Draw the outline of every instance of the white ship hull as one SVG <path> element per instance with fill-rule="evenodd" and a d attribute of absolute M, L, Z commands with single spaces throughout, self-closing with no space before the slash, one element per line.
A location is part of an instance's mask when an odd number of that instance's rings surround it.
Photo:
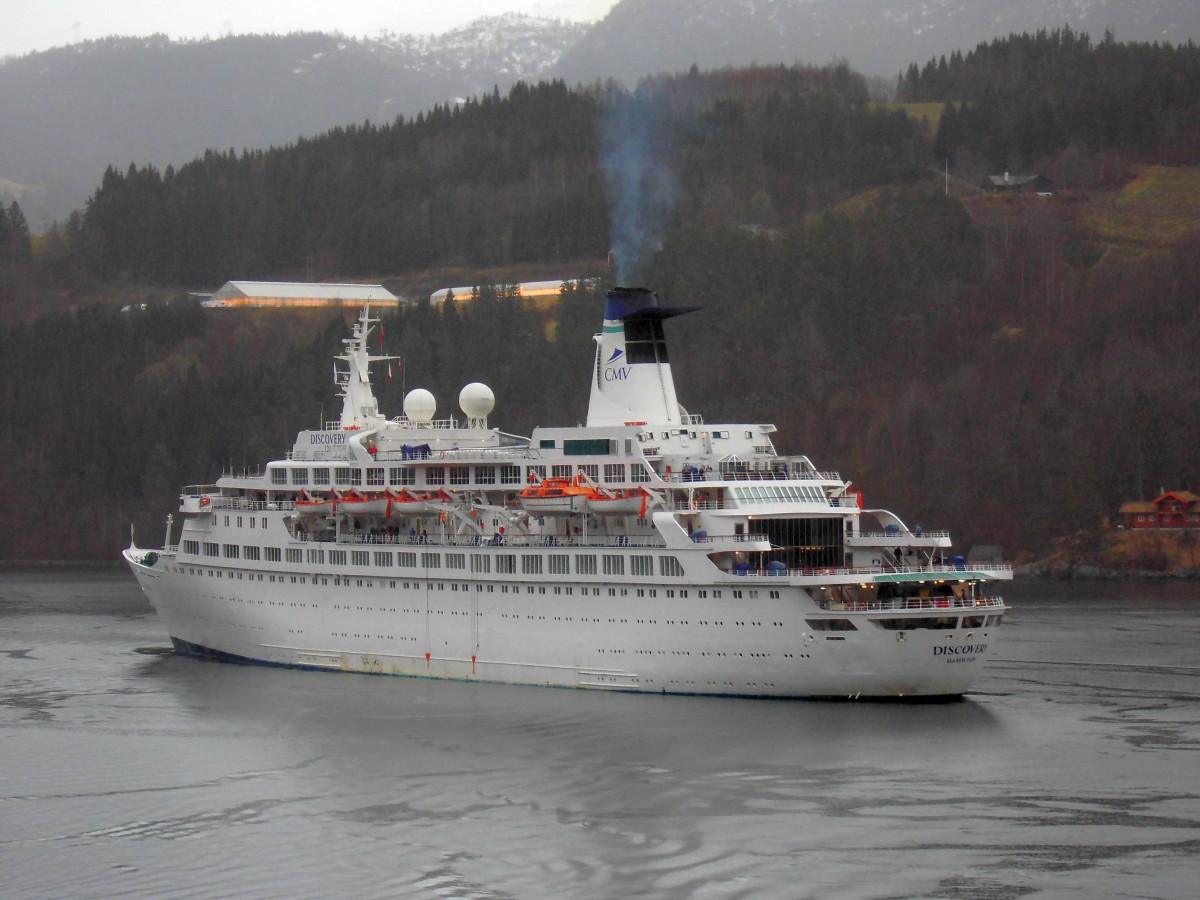
<path fill-rule="evenodd" d="M 163 556 L 152 568 L 138 564 L 136 550 L 125 555 L 179 652 L 237 662 L 470 681 L 642 692 L 797 698 L 909 698 L 962 696 L 990 655 L 997 626 L 895 632 L 872 624 L 891 615 L 885 608 L 840 614 L 858 629 L 831 633 L 814 630 L 809 621 L 830 618 L 805 589 L 780 578 L 754 588 L 723 584 L 721 599 L 697 596 L 704 588 L 646 584 L 659 595 L 650 602 L 628 583 L 587 586 L 542 580 L 535 584 L 494 580 L 405 578 L 379 575 L 316 576 L 183 566 Z M 937 615 L 999 614 L 1004 607 L 937 609 Z"/>
<path fill-rule="evenodd" d="M 299 433 L 289 453 L 258 472 L 223 475 L 217 484 L 186 487 L 179 498 L 184 525 L 174 546 L 169 525 L 163 551 L 126 550 L 124 555 L 179 651 L 234 661 L 341 671 L 606 690 L 763 697 L 940 698 L 962 696 L 986 662 L 1006 607 L 986 589 L 1012 575 L 1009 566 L 967 568 L 961 556 L 946 562 L 949 534 L 908 528 L 892 512 L 862 509 L 862 494 L 835 472 L 818 470 L 807 457 L 778 455 L 767 423 L 717 423 L 684 412 L 676 397 L 661 323 L 688 310 L 667 308 L 641 288 L 609 291 L 601 333 L 597 335 L 587 425 L 536 428 L 529 438 L 505 434 L 485 423 L 495 397 L 480 383 L 464 386 L 459 402 L 468 422 L 434 418 L 437 400 L 424 388 L 408 393 L 402 419 L 381 416 L 369 380 L 368 339 L 373 321 L 365 309 L 333 368 L 344 401 L 341 419 Z M 341 496 L 333 516 L 312 515 L 326 496 Z"/>

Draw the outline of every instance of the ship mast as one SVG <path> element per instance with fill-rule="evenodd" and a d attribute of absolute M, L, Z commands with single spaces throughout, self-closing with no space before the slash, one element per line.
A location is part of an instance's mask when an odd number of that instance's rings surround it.
<path fill-rule="evenodd" d="M 370 363 L 392 360 L 399 357 L 384 355 L 371 355 L 368 348 L 368 338 L 373 329 L 371 325 L 379 323 L 379 319 L 370 317 L 369 304 L 365 304 L 353 328 L 351 337 L 342 339 L 346 349 L 342 354 L 335 356 L 334 380 L 340 389 L 339 396 L 343 397 L 343 407 L 339 423 L 343 429 L 354 429 L 380 424 L 386 419 L 378 411 L 378 403 L 371 386 L 369 371 Z M 347 364 L 344 370 L 338 366 L 338 360 Z"/>

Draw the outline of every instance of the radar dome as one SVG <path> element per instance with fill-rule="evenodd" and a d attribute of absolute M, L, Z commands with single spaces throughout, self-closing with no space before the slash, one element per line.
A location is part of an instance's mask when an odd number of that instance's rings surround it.
<path fill-rule="evenodd" d="M 410 420 L 423 423 L 431 421 L 436 411 L 436 401 L 434 395 L 426 389 L 418 388 L 409 392 L 404 399 L 403 406 L 405 414 Z"/>
<path fill-rule="evenodd" d="M 476 382 L 464 386 L 459 395 L 459 405 L 465 415 L 472 419 L 484 419 L 494 409 L 495 399 L 493 392 L 487 385 Z"/>

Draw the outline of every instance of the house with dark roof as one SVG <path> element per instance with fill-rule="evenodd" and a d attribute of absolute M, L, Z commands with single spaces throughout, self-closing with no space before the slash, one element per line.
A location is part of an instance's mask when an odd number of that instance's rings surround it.
<path fill-rule="evenodd" d="M 1132 501 L 1124 503 L 1119 510 L 1120 525 L 1128 529 L 1168 528 L 1172 529 L 1187 528 L 1200 529 L 1200 496 L 1189 491 L 1166 491 L 1154 500 L 1147 502 Z"/>
<path fill-rule="evenodd" d="M 1000 175 L 990 175 L 986 177 L 980 186 L 983 191 L 993 194 L 1035 194 L 1039 196 L 1052 196 L 1057 192 L 1053 181 L 1040 174 L 1028 175 L 1013 175 L 1006 172 Z"/>

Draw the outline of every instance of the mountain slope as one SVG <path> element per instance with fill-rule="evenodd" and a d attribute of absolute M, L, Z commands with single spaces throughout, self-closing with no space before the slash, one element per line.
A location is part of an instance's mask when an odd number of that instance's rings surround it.
<path fill-rule="evenodd" d="M 572 83 L 616 75 L 629 83 L 644 75 L 685 70 L 694 63 L 703 69 L 732 65 L 792 63 L 823 64 L 842 58 L 864 74 L 893 78 L 909 65 L 1010 34 L 1064 26 L 1088 32 L 1097 40 L 1110 28 L 1119 40 L 1179 43 L 1200 38 L 1200 4 L 1178 0 L 1139 0 L 1135 3 L 1110 0 L 941 0 L 623 0 L 565 55 L 552 71 Z"/>
<path fill-rule="evenodd" d="M 439 104 L 507 87 L 519 79 L 537 79 L 585 30 L 581 25 L 515 15 L 488 18 L 436 37 L 395 36 L 384 40 L 354 40 L 334 35 L 238 36 L 209 41 L 176 42 L 162 36 L 146 38 L 111 38 L 0 61 L 0 184 L 3 194 L 18 199 L 35 228 L 82 206 L 109 163 L 123 170 L 131 163 L 179 164 L 212 148 L 263 148 L 362 120 L 389 121 L 399 114 L 410 116 Z"/>

